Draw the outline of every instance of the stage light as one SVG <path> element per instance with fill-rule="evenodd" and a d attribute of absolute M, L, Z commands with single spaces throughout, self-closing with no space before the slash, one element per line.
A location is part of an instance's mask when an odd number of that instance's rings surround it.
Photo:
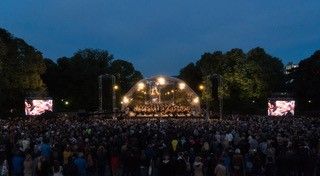
<path fill-rule="evenodd" d="M 138 91 L 143 90 L 145 88 L 145 84 L 143 82 L 139 82 L 141 83 L 138 83 L 137 87 Z"/>
<path fill-rule="evenodd" d="M 199 102 L 199 97 L 195 97 L 192 102 L 195 104 L 198 104 Z"/>
<path fill-rule="evenodd" d="M 129 99 L 125 96 L 123 97 L 123 101 L 121 101 L 125 104 L 128 104 L 129 103 Z"/>
<path fill-rule="evenodd" d="M 166 81 L 164 77 L 159 77 L 157 80 L 157 82 L 161 85 L 165 85 L 166 83 Z"/>
<path fill-rule="evenodd" d="M 312 103 L 312 100 L 308 100 L 308 103 Z"/>
<path fill-rule="evenodd" d="M 66 100 L 64 104 L 66 105 L 69 105 L 69 102 L 67 101 Z"/>
<path fill-rule="evenodd" d="M 179 85 L 178 85 L 180 90 L 181 90 L 185 89 L 186 85 L 184 82 L 180 82 Z"/>
<path fill-rule="evenodd" d="M 205 86 L 201 84 L 200 86 L 199 84 L 199 90 L 201 90 L 201 91 L 205 89 Z"/>
<path fill-rule="evenodd" d="M 113 90 L 118 90 L 119 88 L 119 86 L 118 85 L 114 85 L 113 88 Z"/>

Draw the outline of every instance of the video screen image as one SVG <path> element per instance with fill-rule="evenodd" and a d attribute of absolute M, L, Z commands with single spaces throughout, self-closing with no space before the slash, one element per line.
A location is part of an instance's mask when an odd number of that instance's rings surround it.
<path fill-rule="evenodd" d="M 286 101 L 282 100 L 269 100 L 268 103 L 268 116 L 287 116 L 294 115 L 295 105 L 295 101 L 293 100 Z"/>
<path fill-rule="evenodd" d="M 25 100 L 25 115 L 32 115 L 30 116 L 40 115 L 46 112 L 47 111 L 53 111 L 53 100 L 49 99 L 45 99 L 47 100 Z"/>

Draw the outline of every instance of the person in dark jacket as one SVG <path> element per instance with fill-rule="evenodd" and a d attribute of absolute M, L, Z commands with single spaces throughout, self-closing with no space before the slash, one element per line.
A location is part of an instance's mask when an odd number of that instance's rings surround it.
<path fill-rule="evenodd" d="M 163 160 L 160 165 L 159 171 L 159 175 L 162 176 L 174 176 L 174 169 L 171 161 L 169 156 L 167 155 L 165 155 Z"/>
<path fill-rule="evenodd" d="M 23 167 L 24 159 L 21 153 L 19 151 L 15 153 L 12 158 L 12 172 L 13 176 L 22 176 L 23 174 Z"/>
<path fill-rule="evenodd" d="M 184 159 L 184 157 L 182 153 L 179 153 L 176 161 L 174 165 L 175 173 L 176 176 L 182 176 L 186 175 L 186 170 L 187 168 L 186 163 Z"/>

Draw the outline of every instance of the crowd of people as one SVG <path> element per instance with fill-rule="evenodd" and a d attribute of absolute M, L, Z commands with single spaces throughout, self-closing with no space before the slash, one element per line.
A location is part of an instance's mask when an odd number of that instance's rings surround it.
<path fill-rule="evenodd" d="M 153 116 L 156 115 L 165 116 L 163 115 L 170 116 L 177 116 L 181 115 L 185 116 L 187 115 L 191 115 L 191 108 L 190 106 L 186 106 L 169 103 L 163 103 L 161 104 L 150 104 L 140 105 L 134 106 L 132 112 L 133 112 L 137 115 Z"/>
<path fill-rule="evenodd" d="M 139 176 L 227 176 L 262 175 L 271 176 L 302 175 L 306 176 L 320 175 L 320 120 L 316 118 L 274 118 L 258 116 L 243 117 L 233 116 L 228 119 L 220 120 L 184 119 L 134 119 L 110 120 L 97 117 L 87 118 L 70 117 L 62 115 L 54 118 L 40 118 L 0 120 L 1 129 L 0 134 L 0 175 L 32 175 L 36 176 L 47 175 L 77 175 L 84 176 L 88 175 Z"/>

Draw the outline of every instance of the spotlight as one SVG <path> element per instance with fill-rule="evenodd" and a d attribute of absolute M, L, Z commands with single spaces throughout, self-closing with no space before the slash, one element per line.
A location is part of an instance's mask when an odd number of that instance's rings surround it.
<path fill-rule="evenodd" d="M 143 90 L 145 88 L 145 84 L 143 82 L 139 82 L 137 85 L 137 87 L 138 91 Z"/>
<path fill-rule="evenodd" d="M 157 80 L 157 82 L 161 85 L 167 84 L 166 83 L 166 81 L 164 77 L 159 77 Z"/>
<path fill-rule="evenodd" d="M 195 97 L 192 102 L 195 104 L 198 104 L 199 102 L 199 97 Z"/>
<path fill-rule="evenodd" d="M 128 104 L 129 103 L 129 99 L 125 96 L 123 97 L 123 101 L 121 101 L 125 104 Z"/>
<path fill-rule="evenodd" d="M 184 82 L 180 82 L 182 83 L 179 83 L 178 88 L 179 86 L 180 91 L 181 90 L 185 89 L 186 85 Z"/>

